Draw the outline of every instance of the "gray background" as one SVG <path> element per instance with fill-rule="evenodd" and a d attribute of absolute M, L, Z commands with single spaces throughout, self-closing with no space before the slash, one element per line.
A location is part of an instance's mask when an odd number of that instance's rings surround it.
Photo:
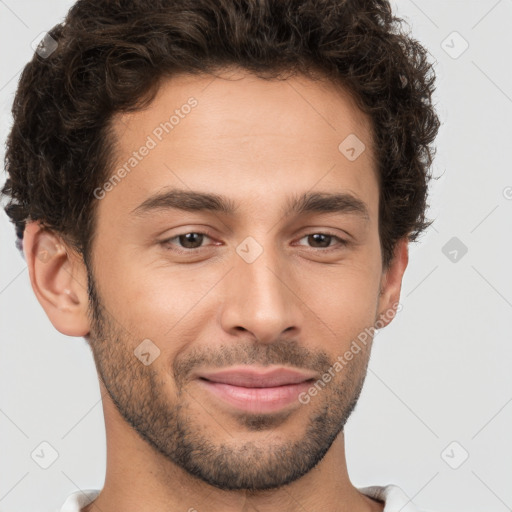
<path fill-rule="evenodd" d="M 511 145 L 512 83 L 511 58 L 512 0 L 446 1 L 399 0 L 393 4 L 410 25 L 412 32 L 428 49 L 436 63 L 438 86 L 436 100 L 443 124 L 438 139 L 434 172 L 440 178 L 432 184 L 429 217 L 437 219 L 426 235 L 410 248 L 410 263 L 404 278 L 401 301 L 403 308 L 393 322 L 376 337 L 367 380 L 358 405 L 346 428 L 348 470 L 356 486 L 398 484 L 418 506 L 443 512 L 501 511 L 512 510 L 512 389 L 511 354 L 512 285 L 510 235 L 512 231 L 512 179 L 508 151 Z M 0 211 L 0 313 L 1 317 L 0 398 L 0 512 L 57 510 L 71 491 L 103 487 L 105 468 L 105 436 L 99 388 L 91 353 L 83 339 L 64 336 L 54 329 L 32 292 L 26 265 L 14 245 L 14 230 L 4 213 Z M 72 1 L 0 0 L 0 127 L 1 151 L 11 123 L 10 108 L 20 71 L 32 55 L 31 41 L 63 18 Z M 45 441 L 58 452 L 58 459 L 47 469 L 42 469 L 30 456 Z"/>

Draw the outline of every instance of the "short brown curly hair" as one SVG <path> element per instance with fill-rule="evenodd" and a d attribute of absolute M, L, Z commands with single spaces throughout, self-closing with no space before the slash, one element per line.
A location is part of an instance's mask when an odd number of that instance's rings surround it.
<path fill-rule="evenodd" d="M 431 223 L 425 219 L 427 192 L 434 149 L 432 144 L 440 125 L 432 103 L 435 76 L 425 48 L 402 29 L 402 20 L 393 14 L 388 0 L 78 0 L 69 11 L 64 22 L 53 27 L 47 34 L 58 44 L 53 53 L 36 52 L 22 72 L 12 109 L 14 122 L 6 144 L 5 168 L 9 174 L 1 193 L 11 199 L 4 210 L 15 224 L 20 250 L 26 220 L 38 220 L 47 228 L 56 232 L 88 261 L 95 228 L 95 199 L 93 192 L 112 173 L 113 137 L 111 123 L 114 113 L 134 111 L 148 105 L 155 96 L 162 79 L 178 73 L 208 73 L 235 66 L 266 79 L 282 78 L 283 73 L 313 76 L 315 71 L 350 90 L 360 108 L 371 117 L 380 182 L 379 229 L 384 267 L 390 263 L 397 240 L 406 237 L 412 242 Z"/>

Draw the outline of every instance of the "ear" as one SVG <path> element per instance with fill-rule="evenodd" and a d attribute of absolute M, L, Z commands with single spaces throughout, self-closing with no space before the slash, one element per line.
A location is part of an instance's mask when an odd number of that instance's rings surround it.
<path fill-rule="evenodd" d="M 399 307 L 399 302 L 403 275 L 408 263 L 408 238 L 402 238 L 397 243 L 395 247 L 392 260 L 384 271 L 381 282 L 381 288 L 378 306 L 378 319 L 377 321 L 379 329 L 388 325 L 394 317 Z"/>
<path fill-rule="evenodd" d="M 87 312 L 88 308 L 87 277 L 86 267 L 81 256 L 79 255 L 50 230 L 41 227 L 37 221 L 26 223 L 23 240 L 23 249 L 33 291 L 54 327 L 63 334 L 78 337 L 87 335 L 90 329 Z"/>

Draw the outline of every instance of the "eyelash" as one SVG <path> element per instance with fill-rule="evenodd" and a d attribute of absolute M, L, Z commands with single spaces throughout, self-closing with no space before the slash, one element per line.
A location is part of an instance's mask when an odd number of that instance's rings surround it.
<path fill-rule="evenodd" d="M 205 248 L 205 246 L 189 249 L 180 249 L 172 246 L 171 241 L 175 240 L 184 235 L 191 234 L 203 235 L 211 239 L 214 238 L 207 233 L 198 231 L 188 231 L 162 241 L 160 243 L 165 249 L 181 254 L 192 254 Z M 314 250 L 319 250 L 323 253 L 341 249 L 349 245 L 349 242 L 332 233 L 324 231 L 319 231 L 317 232 L 313 232 L 306 234 L 299 239 L 300 240 L 309 236 L 317 234 L 325 235 L 337 240 L 338 242 L 337 246 L 330 246 L 326 248 L 310 248 Z"/>

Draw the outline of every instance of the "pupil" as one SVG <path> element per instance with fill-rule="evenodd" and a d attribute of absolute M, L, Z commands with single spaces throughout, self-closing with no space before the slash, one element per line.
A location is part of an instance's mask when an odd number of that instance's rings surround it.
<path fill-rule="evenodd" d="M 193 245 L 197 243 L 197 239 L 194 243 L 194 237 L 202 237 L 203 235 L 196 233 L 188 233 L 180 236 L 180 241 L 184 247 L 189 248 L 197 248 Z M 201 244 L 202 238 L 200 238 L 199 241 L 199 245 Z"/>
<path fill-rule="evenodd" d="M 330 240 L 331 236 L 330 235 L 318 234 L 314 234 L 309 236 L 312 237 L 315 243 L 319 242 L 318 238 L 320 237 L 323 238 L 324 243 L 326 241 L 328 242 L 323 244 L 322 245 L 322 241 L 320 239 L 320 243 L 322 247 L 328 247 L 329 245 Z"/>

